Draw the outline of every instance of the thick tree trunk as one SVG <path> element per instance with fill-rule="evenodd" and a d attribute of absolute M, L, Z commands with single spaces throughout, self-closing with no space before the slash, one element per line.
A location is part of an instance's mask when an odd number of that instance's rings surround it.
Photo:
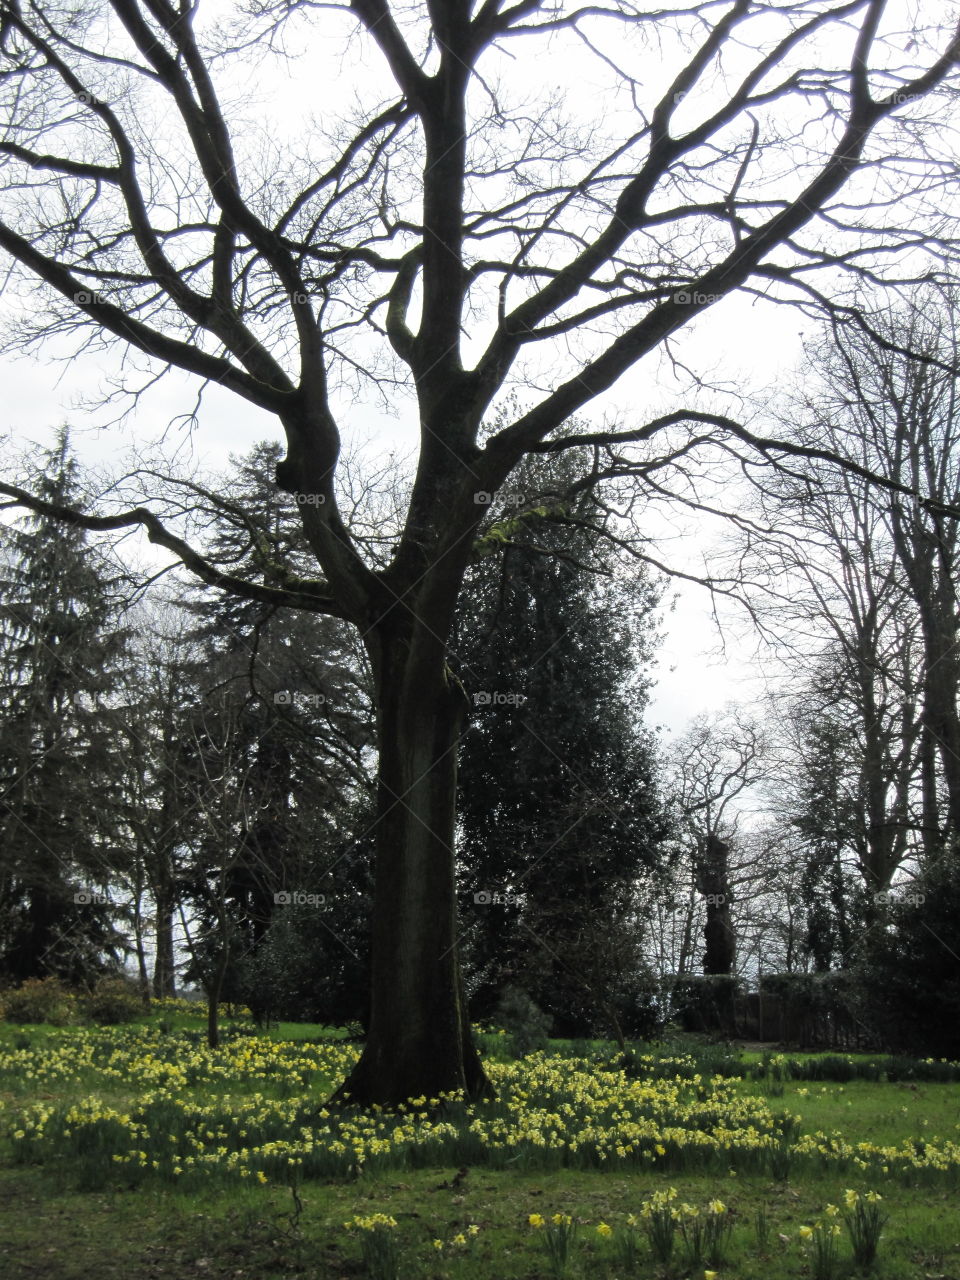
<path fill-rule="evenodd" d="M 697 890 L 705 897 L 706 914 L 703 970 L 705 975 L 728 976 L 733 974 L 736 955 L 736 938 L 732 920 L 728 870 L 729 845 L 711 833 L 705 838 L 696 869 Z"/>
<path fill-rule="evenodd" d="M 445 1091 L 462 1090 L 472 1098 L 491 1091 L 473 1043 L 459 969 L 454 847 L 457 749 L 466 706 L 463 693 L 441 668 L 414 671 L 406 645 L 381 654 L 379 726 L 380 742 L 376 878 L 372 938 L 372 993 L 369 1029 L 361 1058 L 334 1100 L 391 1106 L 413 1097 L 434 1098 Z"/>

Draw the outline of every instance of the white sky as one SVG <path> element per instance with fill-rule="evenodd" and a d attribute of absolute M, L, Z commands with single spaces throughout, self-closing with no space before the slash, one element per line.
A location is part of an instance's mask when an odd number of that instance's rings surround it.
<path fill-rule="evenodd" d="M 171 374 L 143 403 L 125 426 L 97 429 L 105 417 L 78 411 L 78 400 L 95 395 L 103 377 L 118 366 L 110 359 L 85 356 L 64 365 L 22 358 L 0 359 L 0 376 L 4 390 L 4 422 L 15 441 L 46 441 L 57 424 L 69 420 L 83 461 L 108 465 L 118 463 L 129 446 L 157 439 L 172 418 L 192 408 L 196 387 L 185 375 Z M 704 590 L 682 585 L 675 610 L 664 618 L 666 635 L 650 721 L 679 729 L 690 716 L 752 697 L 762 676 L 750 643 L 739 636 L 729 638 L 724 655 L 719 655 L 709 599 Z M 759 304 L 745 297 L 730 297 L 706 313 L 693 330 L 676 336 L 676 353 L 703 374 L 742 388 L 774 387 L 795 369 L 800 356 L 801 317 L 793 309 Z M 316 56 L 328 56 L 333 48 L 346 56 L 336 80 L 318 78 L 314 57 L 302 57 L 282 73 L 251 66 L 245 111 L 254 118 L 258 101 L 267 104 L 294 128 L 303 128 L 305 109 L 323 112 L 324 100 L 342 102 L 351 92 L 351 81 L 372 74 L 371 54 L 363 68 L 357 63 L 356 45 L 346 46 L 337 31 Z M 221 468 L 230 453 L 244 454 L 256 440 L 279 437 L 279 426 L 272 418 L 219 388 L 207 391 L 199 429 L 189 440 L 177 426 L 168 439 L 183 441 L 203 468 Z M 697 405 L 689 395 L 673 397 L 669 385 L 649 386 L 653 364 L 649 360 L 584 415 L 595 419 L 618 410 L 628 422 L 643 420 L 643 405 Z M 572 103 L 595 103 L 596 86 L 583 75 L 584 61 L 557 47 L 554 56 L 525 64 L 524 82 L 533 97 L 540 88 L 566 87 Z M 412 425 L 387 419 L 379 410 L 358 407 L 348 415 L 348 426 L 404 454 L 413 447 Z M 700 567 L 703 540 L 693 531 L 670 545 L 668 557 L 682 569 Z M 655 57 L 649 61 L 652 95 L 662 84 L 668 59 Z M 204 2 L 203 13 L 216 15 L 224 9 L 219 0 L 213 5 Z"/>
<path fill-rule="evenodd" d="M 87 356 L 61 365 L 21 357 L 0 359 L 0 383 L 4 388 L 5 417 L 15 449 L 18 442 L 47 443 L 58 423 L 70 422 L 76 448 L 86 463 L 108 467 L 118 464 L 126 450 L 158 436 L 172 417 L 192 407 L 196 383 L 184 375 L 172 373 L 124 425 L 104 427 L 97 424 L 104 415 L 77 406 L 94 394 L 114 362 Z M 732 606 L 720 607 L 720 616 L 732 625 L 722 652 L 707 590 L 677 581 L 667 594 L 677 602 L 664 614 L 663 640 L 648 723 L 679 731 L 692 716 L 718 710 L 729 701 L 744 702 L 756 696 L 762 686 L 752 642 L 744 640 L 742 614 Z M 791 309 L 757 305 L 745 298 L 731 298 L 702 318 L 696 331 L 677 347 L 701 368 L 714 369 L 720 379 L 760 389 L 791 373 L 801 356 L 798 317 Z M 168 436 L 205 468 L 218 471 L 232 454 L 243 454 L 261 438 L 282 438 L 277 421 L 223 389 L 211 388 L 206 394 L 199 428 L 190 434 L 175 425 Z M 358 407 L 350 424 L 387 450 L 409 451 L 417 442 L 412 427 Z M 682 570 L 697 570 L 704 548 L 695 528 L 682 537 L 671 537 L 663 556 Z M 628 374 L 617 387 L 613 402 L 629 406 L 639 378 Z"/>

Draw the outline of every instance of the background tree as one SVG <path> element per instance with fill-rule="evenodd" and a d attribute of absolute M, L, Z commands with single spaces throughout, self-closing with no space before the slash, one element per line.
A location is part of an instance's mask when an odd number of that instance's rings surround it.
<path fill-rule="evenodd" d="M 128 660 L 128 637 L 122 621 L 126 576 L 88 544 L 84 531 L 40 514 L 17 526 L 4 527 L 0 622 L 0 971 L 13 980 L 57 974 L 79 982 L 119 961 L 124 945 L 110 901 L 110 883 L 119 863 L 121 754 L 119 748 L 115 695 Z M 39 455 L 31 481 L 35 491 L 54 504 L 83 508 L 84 500 L 66 428 L 60 431 L 53 449 Z"/>
<path fill-rule="evenodd" d="M 896 274 L 901 248 L 911 265 L 931 246 L 941 264 L 953 233 L 939 207 L 952 142 L 928 127 L 937 106 L 946 107 L 960 36 L 937 22 L 916 28 L 905 53 L 899 16 L 874 0 L 855 8 L 822 0 L 800 10 L 736 0 L 721 12 L 702 4 L 665 20 L 662 12 L 619 2 L 588 9 L 535 1 L 393 5 L 373 0 L 239 12 L 235 35 L 222 12 L 187 11 L 164 0 L 101 0 L 69 11 L 2 0 L 5 70 L 1 85 L 7 179 L 0 199 L 0 245 L 43 291 L 16 331 L 18 341 L 115 339 L 146 359 L 148 381 L 162 366 L 215 382 L 272 416 L 284 428 L 288 452 L 276 470 L 278 486 L 299 495 L 305 532 L 323 576 L 248 581 L 211 561 L 145 508 L 84 518 L 92 529 L 140 524 L 206 582 L 259 601 L 301 608 L 351 621 L 363 637 L 376 687 L 379 745 L 376 905 L 373 918 L 372 1012 L 363 1054 L 344 1086 L 354 1100 L 385 1103 L 465 1087 L 471 1094 L 488 1087 L 470 1039 L 455 947 L 455 749 L 467 707 L 445 654 L 467 566 L 485 511 L 477 492 L 496 492 L 527 452 L 593 443 L 616 450 L 615 467 L 661 485 L 670 459 L 735 447 L 781 457 L 790 443 L 763 441 L 739 421 L 685 404 L 638 425 L 550 440 L 561 425 L 679 331 L 734 290 L 768 292 L 808 306 L 836 291 L 838 269 L 876 279 Z M 306 137 L 299 117 L 292 131 L 270 120 L 265 173 L 224 105 L 233 82 L 247 84 L 250 45 L 281 48 L 280 30 L 303 21 L 354 35 L 362 54 L 376 57 L 385 79 L 365 72 L 356 100 L 344 93 Z M 421 424 L 417 470 L 401 535 L 386 568 L 350 536 L 337 501 L 342 405 L 363 386 L 410 404 Z M 591 146 L 557 102 L 533 109 L 498 79 L 541 50 L 587 57 L 609 82 L 614 110 L 598 122 L 591 94 Z M 484 428 L 512 382 L 527 389 L 508 426 Z M 19 485 L 1 491 L 37 510 L 51 510 Z M 888 192 L 908 192 L 901 214 Z"/>
<path fill-rule="evenodd" d="M 210 945 L 219 948 L 220 897 L 227 899 L 234 943 L 222 987 L 224 997 L 247 1002 L 258 1016 L 277 1011 L 309 1010 L 322 1017 L 367 1017 L 360 1003 L 366 984 L 358 954 L 367 955 L 367 932 L 359 918 L 369 906 L 369 887 L 358 852 L 371 819 L 372 723 L 368 669 L 354 634 L 342 621 L 228 596 L 217 600 L 194 592 L 184 604 L 194 621 L 189 636 L 195 647 L 196 733 L 222 743 L 236 789 L 243 792 L 247 815 L 224 871 L 219 836 L 212 832 L 211 865 L 222 869 L 222 895 L 202 891 L 195 902 Z M 265 442 L 234 464 L 219 484 L 182 481 L 201 518 L 213 520 L 210 542 L 216 558 L 252 577 L 259 571 L 268 582 L 281 564 L 301 566 L 310 556 L 293 500 L 268 480 L 282 451 Z M 262 982 L 261 951 L 275 922 L 270 950 L 276 975 L 273 984 Z M 277 897 L 323 898 L 323 916 Z M 280 974 L 280 955 L 295 968 Z M 304 956 L 315 967 L 312 976 L 304 972 Z"/>
<path fill-rule="evenodd" d="M 135 907 L 144 917 L 136 933 L 141 974 L 147 963 L 145 938 L 148 920 L 152 920 L 153 971 L 149 987 L 156 998 L 175 995 L 177 969 L 183 958 L 177 948 L 180 909 L 184 904 L 186 859 L 199 816 L 191 800 L 192 755 L 189 744 L 199 696 L 197 647 L 187 636 L 188 619 L 173 597 L 164 607 L 143 608 L 138 618 L 137 636 L 132 640 L 131 660 L 122 689 L 118 726 L 122 747 L 122 821 L 130 856 L 120 878 L 131 893 Z"/>
<path fill-rule="evenodd" d="M 788 408 L 798 442 L 821 442 L 890 483 L 885 489 L 850 471 L 831 471 L 814 460 L 804 461 L 766 486 L 762 510 L 768 522 L 776 514 L 777 532 L 753 543 L 779 622 L 790 627 L 800 651 L 821 650 L 815 674 L 798 696 L 809 724 L 824 717 L 842 726 L 847 789 L 862 832 L 855 851 L 866 887 L 882 893 L 903 863 L 921 852 L 933 857 L 952 835 L 957 772 L 959 667 L 955 665 L 958 636 L 957 547 L 958 453 L 956 434 L 955 304 L 952 293 L 929 286 L 913 291 L 906 302 L 836 322 L 814 350 L 803 394 L 791 398 Z"/>
<path fill-rule="evenodd" d="M 642 723 L 649 692 L 659 589 L 641 562 L 629 562 L 611 539 L 614 526 L 591 487 L 577 486 L 584 463 L 564 455 L 523 466 L 507 486 L 483 546 L 485 553 L 467 574 L 468 595 L 451 644 L 456 669 L 475 706 L 459 751 L 459 858 L 466 901 L 466 969 L 473 1013 L 480 1018 L 492 1017 L 506 985 L 524 989 L 552 1019 L 559 1034 L 580 1035 L 629 1023 L 643 969 L 638 896 L 657 876 L 666 829 L 652 738 Z"/>

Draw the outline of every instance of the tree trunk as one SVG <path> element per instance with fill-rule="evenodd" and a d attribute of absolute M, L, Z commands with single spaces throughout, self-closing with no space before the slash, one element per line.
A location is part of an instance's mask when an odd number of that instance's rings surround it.
<path fill-rule="evenodd" d="M 156 947 L 153 978 L 153 993 L 156 998 L 171 997 L 175 995 L 175 981 L 174 928 L 173 922 L 174 906 L 172 894 L 166 891 L 166 886 L 154 886 L 154 893 L 156 917 L 155 932 L 155 943 Z"/>
<path fill-rule="evenodd" d="M 151 992 L 144 940 L 144 928 L 141 907 L 141 900 L 138 892 L 134 915 L 134 938 L 138 969 L 138 982 L 141 999 L 145 1007 L 149 1009 Z"/>
<path fill-rule="evenodd" d="M 920 766 L 922 805 L 922 845 L 925 864 L 930 865 L 941 850 L 943 845 L 937 789 L 936 764 L 937 747 L 929 725 L 925 723 L 921 729 Z"/>
<path fill-rule="evenodd" d="M 230 952 L 225 944 L 214 969 L 209 987 L 207 991 L 207 1046 L 213 1050 L 220 1047 L 220 1035 L 219 1012 L 222 992 L 224 983 L 229 966 Z"/>
<path fill-rule="evenodd" d="M 414 1097 L 434 1098 L 443 1092 L 461 1090 L 475 1098 L 492 1092 L 472 1039 L 459 968 L 454 845 L 457 749 L 466 707 L 465 695 L 439 664 L 411 661 L 409 644 L 395 643 L 379 652 L 379 759 L 375 897 L 372 934 L 370 1023 L 361 1059 L 334 1096 L 335 1100 L 392 1106 Z"/>
<path fill-rule="evenodd" d="M 728 870 L 729 846 L 712 833 L 707 835 L 700 852 L 696 869 L 696 886 L 705 899 L 706 914 L 703 971 L 705 975 L 728 976 L 733 974 L 736 955 L 736 938 L 732 920 Z"/>
<path fill-rule="evenodd" d="M 923 717 L 924 725 L 937 746 L 946 793 L 949 834 L 955 837 L 960 833 L 960 717 L 957 710 L 957 697 L 960 684 L 960 667 L 956 655 L 956 628 L 939 613 L 926 621 L 926 672 Z"/>

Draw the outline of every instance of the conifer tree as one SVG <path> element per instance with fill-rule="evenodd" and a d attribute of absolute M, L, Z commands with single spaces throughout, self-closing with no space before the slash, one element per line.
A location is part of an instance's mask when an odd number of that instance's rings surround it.
<path fill-rule="evenodd" d="M 84 530 L 41 515 L 30 515 L 4 532 L 0 616 L 0 969 L 12 981 L 56 973 L 80 981 L 118 958 L 122 945 L 110 899 L 111 874 L 119 859 L 118 744 L 114 695 L 128 648 L 122 621 L 123 576 L 89 545 Z M 83 508 L 83 494 L 66 427 L 39 459 L 32 482 L 47 501 Z"/>

